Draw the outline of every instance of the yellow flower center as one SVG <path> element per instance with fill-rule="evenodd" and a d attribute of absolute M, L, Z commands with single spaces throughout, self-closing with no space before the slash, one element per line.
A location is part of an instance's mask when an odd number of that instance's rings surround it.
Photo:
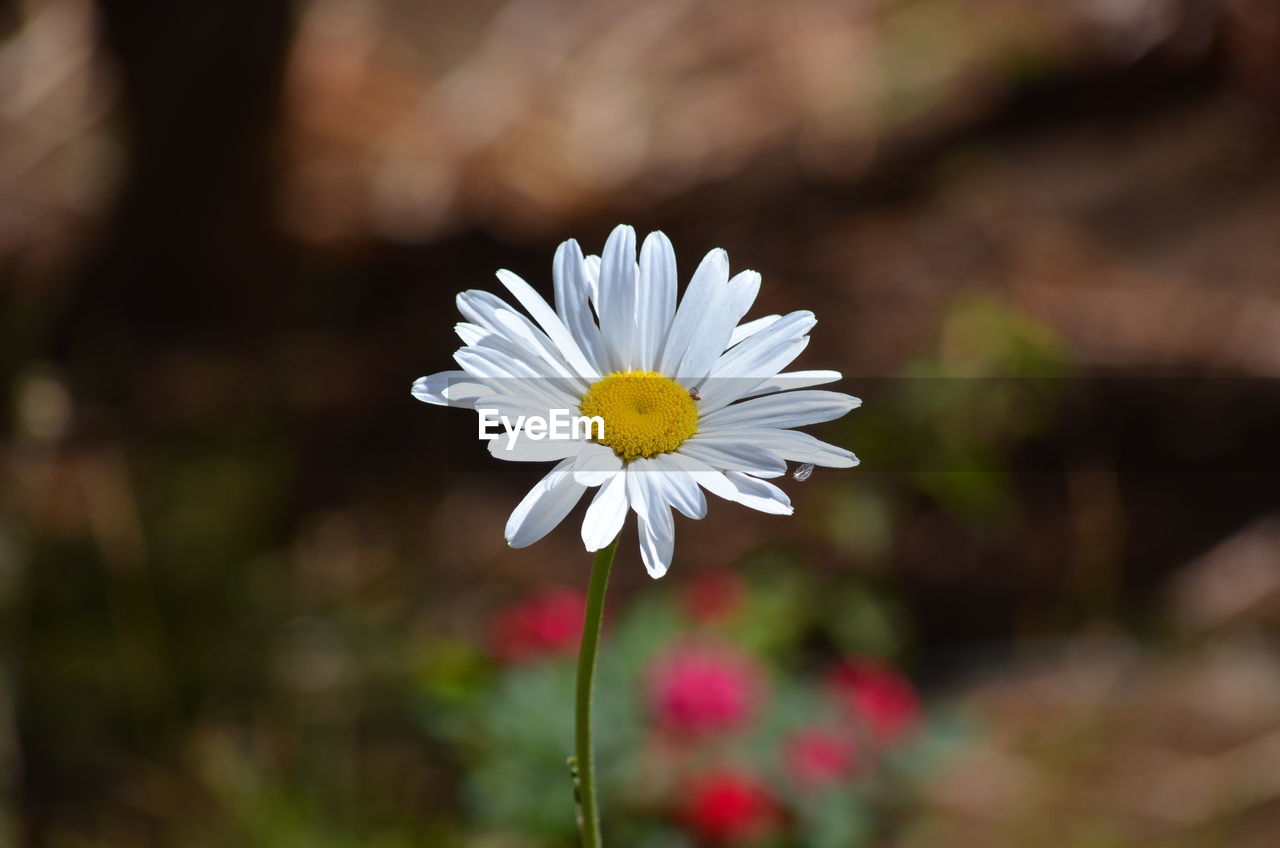
<path fill-rule="evenodd" d="M 609 374 L 592 384 L 580 402 L 580 412 L 586 416 L 599 416 L 604 421 L 603 436 L 598 442 L 611 448 L 625 461 L 651 457 L 673 451 L 697 431 L 698 412 L 690 392 L 670 378 L 655 372 L 634 370 Z"/>

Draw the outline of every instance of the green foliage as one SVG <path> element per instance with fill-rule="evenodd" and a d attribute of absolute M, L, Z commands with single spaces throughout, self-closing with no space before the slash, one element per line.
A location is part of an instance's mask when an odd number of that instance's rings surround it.
<path fill-rule="evenodd" d="M 1043 326 L 997 301 L 974 297 L 958 299 L 942 316 L 936 348 L 907 362 L 886 395 L 869 404 L 847 426 L 854 429 L 860 454 L 873 457 L 879 468 L 910 471 L 915 487 L 977 532 L 1007 524 L 1017 510 L 1011 462 L 1017 450 L 1056 420 L 1063 379 L 1072 373 L 1062 341 Z"/>

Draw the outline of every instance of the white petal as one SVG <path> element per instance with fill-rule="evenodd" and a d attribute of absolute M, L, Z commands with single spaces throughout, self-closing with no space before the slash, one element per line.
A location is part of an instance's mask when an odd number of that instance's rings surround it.
<path fill-rule="evenodd" d="M 657 481 L 657 472 L 652 460 L 642 458 L 634 460 L 627 465 L 626 474 L 627 497 L 631 507 L 640 517 L 648 517 L 654 510 L 654 505 L 662 501 Z"/>
<path fill-rule="evenodd" d="M 465 345 L 471 345 L 479 342 L 490 332 L 478 325 L 467 322 L 460 322 L 455 325 L 455 332 Z"/>
<path fill-rule="evenodd" d="M 767 344 L 756 345 L 756 341 L 769 334 L 772 328 L 767 328 L 726 353 L 716 367 L 721 368 L 726 359 L 741 351 L 746 351 L 727 366 L 724 373 L 715 373 L 702 385 L 700 409 L 703 414 L 707 414 L 726 405 L 733 400 L 752 392 L 754 388 L 774 376 L 802 353 L 809 343 L 809 336 L 779 339 Z"/>
<path fill-rule="evenodd" d="M 638 327 L 636 367 L 652 371 L 657 367 L 675 311 L 678 283 L 675 252 L 669 240 L 662 232 L 653 232 L 647 236 L 640 250 L 638 283 L 639 289 L 636 306 Z"/>
<path fill-rule="evenodd" d="M 842 379 L 842 374 L 836 371 L 828 370 L 807 370 L 803 371 L 783 372 L 754 388 L 742 397 L 746 397 L 807 388 L 814 386 L 827 384 Z"/>
<path fill-rule="evenodd" d="M 505 527 L 505 537 L 509 545 L 514 548 L 526 547 L 541 539 L 564 519 L 579 500 L 585 488 L 574 480 L 570 470 L 572 462 L 567 459 L 560 463 L 547 475 L 533 487 L 512 513 Z"/>
<path fill-rule="evenodd" d="M 752 271 L 744 271 L 730 279 L 726 285 L 721 296 L 703 317 L 697 332 L 690 341 L 686 354 L 676 372 L 682 384 L 690 387 L 700 385 L 708 375 L 718 359 L 725 351 L 737 323 L 750 308 L 758 293 L 761 279 L 759 273 Z"/>
<path fill-rule="evenodd" d="M 674 546 L 674 525 L 670 508 L 662 498 L 660 488 L 660 472 L 653 469 L 647 460 L 637 460 L 630 465 L 626 474 L 628 495 L 631 505 L 637 514 L 641 553 L 646 567 L 651 577 L 658 578 L 665 574 L 670 565 Z"/>
<path fill-rule="evenodd" d="M 584 257 L 583 264 L 583 269 L 586 279 L 590 303 L 596 310 L 597 317 L 599 313 L 599 283 L 602 261 L 599 255 L 592 254 Z"/>
<path fill-rule="evenodd" d="M 727 255 L 722 249 L 717 248 L 707 254 L 697 268 L 675 314 L 657 370 L 661 373 L 669 375 L 678 375 L 678 369 L 688 350 L 690 343 L 699 331 L 701 323 L 712 306 L 721 297 L 728 278 L 729 265 Z"/>
<path fill-rule="evenodd" d="M 593 487 L 602 485 L 623 469 L 622 461 L 612 449 L 596 443 L 586 442 L 580 448 L 574 467 L 574 475 L 576 480 L 584 485 Z"/>
<path fill-rule="evenodd" d="M 625 518 L 628 504 L 625 480 L 626 476 L 625 471 L 620 471 L 599 488 L 585 515 L 581 531 L 584 544 L 587 551 L 595 551 L 605 547 L 617 537 L 622 528 Z"/>
<path fill-rule="evenodd" d="M 513 306 L 491 292 L 477 289 L 471 289 L 459 293 L 454 300 L 458 310 L 470 323 L 480 327 L 486 331 L 505 337 L 510 336 L 504 325 L 498 321 L 496 316 L 500 312 L 508 312 L 521 318 L 527 324 L 529 331 L 540 332 L 531 320 L 524 316 Z"/>
<path fill-rule="evenodd" d="M 661 578 L 668 570 L 673 557 L 674 547 L 674 524 L 669 528 L 670 532 L 666 534 L 655 528 L 646 519 L 638 518 L 637 523 L 640 547 L 643 561 L 650 576 L 655 579 Z"/>
<path fill-rule="evenodd" d="M 822 441 L 804 432 L 782 429 L 740 429 L 719 431 L 705 437 L 709 443 L 717 445 L 736 443 L 740 440 L 786 460 L 802 463 L 811 463 L 818 466 L 842 468 L 859 465 L 857 457 L 849 451 Z M 695 438 L 703 437 L 700 432 Z"/>
<path fill-rule="evenodd" d="M 693 476 L 683 472 L 680 466 L 670 458 L 676 454 L 665 454 L 654 457 L 653 462 L 656 468 L 654 475 L 659 481 L 662 494 L 665 501 L 686 516 L 693 519 L 700 519 L 705 516 L 707 507 L 705 498 Z"/>
<path fill-rule="evenodd" d="M 732 347 L 782 318 L 780 314 L 771 314 L 741 324 L 735 328 L 730 338 L 728 347 Z"/>
<path fill-rule="evenodd" d="M 794 511 L 787 494 L 772 484 L 741 473 L 731 472 L 725 475 L 738 491 L 732 500 L 756 510 L 772 514 L 789 515 Z"/>
<path fill-rule="evenodd" d="M 537 354 L 537 358 L 529 358 L 532 363 L 544 362 L 551 366 L 551 371 L 541 368 L 537 369 L 542 376 L 576 379 L 583 390 L 593 381 L 589 370 L 585 376 L 576 366 L 570 364 L 556 344 L 543 333 L 532 325 L 525 316 L 513 310 L 504 310 L 496 313 L 495 317 L 506 332 L 506 337 L 527 351 Z M 579 358 L 581 353 L 577 351 Z"/>
<path fill-rule="evenodd" d="M 538 375 L 526 364 L 501 351 L 485 346 L 472 346 L 455 351 L 454 358 L 465 371 L 491 387 L 495 393 L 512 398 L 525 398 L 530 404 L 541 406 L 540 414 L 544 414 L 551 409 L 577 409 L 577 401 L 555 381 Z"/>
<path fill-rule="evenodd" d="M 757 377 L 762 381 L 776 375 L 781 368 L 770 364 L 776 357 L 777 351 L 803 339 L 816 323 L 816 319 L 812 312 L 801 310 L 789 314 L 754 334 L 722 355 L 711 370 L 712 378 Z"/>
<path fill-rule="evenodd" d="M 490 393 L 490 389 L 482 383 L 477 382 L 466 371 L 452 370 L 422 377 L 415 381 L 411 390 L 411 395 L 422 402 L 438 405 L 447 405 L 463 407 L 471 407 L 477 397 Z"/>
<path fill-rule="evenodd" d="M 780 476 L 786 472 L 786 463 L 778 456 L 746 440 L 707 440 L 699 434 L 680 445 L 679 453 L 699 460 L 717 470 L 745 472 L 764 477 Z"/>
<path fill-rule="evenodd" d="M 523 379 L 537 376 L 527 364 L 503 352 L 478 346 L 460 348 L 454 355 L 454 359 L 469 374 L 482 380 L 490 380 Z"/>
<path fill-rule="evenodd" d="M 566 439 L 549 439 L 533 440 L 522 431 L 514 436 L 504 432 L 488 442 L 488 449 L 493 457 L 507 461 L 524 462 L 540 462 L 555 461 L 577 456 L 583 446 L 583 442 Z"/>
<path fill-rule="evenodd" d="M 796 358 L 808 343 L 807 333 L 817 321 L 811 312 L 799 311 L 789 314 L 751 336 L 722 355 L 713 368 L 710 377 L 701 387 L 700 411 L 706 415 L 741 397 L 751 394 L 754 388 L 775 377 L 780 370 Z"/>
<path fill-rule="evenodd" d="M 541 396 L 511 392 L 509 393 L 490 393 L 476 399 L 475 407 L 478 412 L 482 410 L 486 412 L 492 410 L 490 421 L 495 417 L 505 416 L 513 427 L 518 418 L 531 416 L 548 417 L 550 408 Z M 506 386 L 510 388 L 522 387 L 524 383 L 517 383 Z M 491 431 L 496 426 L 501 426 L 501 420 L 490 425 Z"/>
<path fill-rule="evenodd" d="M 596 372 L 602 374 L 607 371 L 607 355 L 591 308 L 592 290 L 593 284 L 588 282 L 586 267 L 580 247 L 575 240 L 571 239 L 562 243 L 557 250 L 553 264 L 553 275 L 557 314 L 578 343 L 582 351 Z"/>
<path fill-rule="evenodd" d="M 580 381 L 585 389 L 586 382 L 568 364 L 564 357 L 547 336 L 527 317 L 492 293 L 479 290 L 469 290 L 459 294 L 456 299 L 458 309 L 473 323 L 487 330 L 492 336 L 480 340 L 476 344 L 503 339 L 520 352 L 519 357 L 528 363 L 538 376 L 556 376 L 571 377 Z"/>
<path fill-rule="evenodd" d="M 539 325 L 567 363 L 576 373 L 590 381 L 597 380 L 601 376 L 588 361 L 574 338 L 558 315 L 530 285 L 516 274 L 506 270 L 496 272 L 499 279 Z"/>
<path fill-rule="evenodd" d="M 661 459 L 665 462 L 675 466 L 688 478 L 715 495 L 729 500 L 733 499 L 737 489 L 728 481 L 723 473 L 702 461 L 678 452 L 662 455 Z"/>
<path fill-rule="evenodd" d="M 501 372 L 504 376 L 487 378 L 486 382 L 494 393 L 538 398 L 545 402 L 548 408 L 577 409 L 583 390 L 581 381 L 575 377 L 554 377 L 542 376 L 547 367 L 544 361 L 535 353 L 496 334 L 487 334 L 475 344 L 456 352 L 454 358 L 459 361 L 461 351 L 466 351 L 465 359 L 469 361 L 468 370 Z"/>
<path fill-rule="evenodd" d="M 602 337 L 611 355 L 611 370 L 626 370 L 632 368 L 633 345 L 636 326 L 636 251 L 634 230 L 625 224 L 614 229 L 606 242 L 602 259 L 599 288 L 600 295 L 599 308 Z"/>
<path fill-rule="evenodd" d="M 700 432 L 723 428 L 792 428 L 831 420 L 841 417 L 862 404 L 858 398 L 837 392 L 814 390 L 775 394 L 740 402 L 703 416 L 697 424 Z"/>

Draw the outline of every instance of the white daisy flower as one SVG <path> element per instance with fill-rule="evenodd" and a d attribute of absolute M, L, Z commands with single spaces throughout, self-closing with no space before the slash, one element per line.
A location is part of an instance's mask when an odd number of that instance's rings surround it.
<path fill-rule="evenodd" d="M 661 231 L 649 234 L 637 255 L 634 229 L 619 225 L 608 238 L 602 256 L 584 256 L 574 239 L 560 244 L 553 263 L 554 309 L 523 279 L 504 269 L 496 275 L 529 316 L 489 292 L 473 290 L 458 294 L 457 305 L 466 320 L 455 327 L 464 344 L 453 356 L 461 368 L 417 379 L 412 395 L 425 403 L 499 410 L 504 416 L 547 416 L 555 409 L 603 419 L 603 437 L 534 440 L 505 434 L 489 442 L 490 453 L 502 460 L 558 462 L 513 511 L 504 532 L 511 547 L 528 547 L 556 527 L 590 488 L 596 489 L 581 527 L 587 551 L 603 549 L 619 535 L 629 510 L 636 512 L 642 559 L 655 579 L 666 573 L 673 555 L 675 530 L 672 509 L 698 520 L 708 508 L 702 490 L 765 513 L 791 514 L 787 493 L 765 479 L 785 475 L 788 463 L 850 468 L 859 462 L 852 453 L 790 428 L 836 419 L 861 404 L 855 396 L 824 390 L 791 391 L 837 381 L 842 375 L 834 371 L 783 371 L 805 348 L 816 317 L 806 310 L 741 322 L 756 298 L 762 280 L 755 270 L 730 276 L 727 252 L 715 248 L 703 258 L 678 304 L 676 262 L 672 244 Z"/>

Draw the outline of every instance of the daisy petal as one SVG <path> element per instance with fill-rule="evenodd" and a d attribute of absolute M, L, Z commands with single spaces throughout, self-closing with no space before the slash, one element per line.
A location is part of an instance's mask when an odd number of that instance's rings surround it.
<path fill-rule="evenodd" d="M 674 525 L 670 508 L 662 497 L 660 489 L 660 473 L 653 469 L 651 460 L 637 460 L 630 465 L 626 474 L 628 495 L 632 508 L 636 511 L 642 556 L 649 574 L 656 579 L 664 575 L 670 564 L 674 542 Z"/>
<path fill-rule="evenodd" d="M 540 378 L 530 366 L 499 350 L 486 346 L 475 346 L 456 350 L 454 357 L 467 373 L 489 385 L 495 393 L 508 397 L 525 399 L 530 404 L 541 407 L 539 414 L 546 414 L 547 410 L 555 408 L 571 408 L 577 404 L 572 395 L 568 392 L 556 380 Z"/>
<path fill-rule="evenodd" d="M 470 290 L 458 294 L 456 301 L 459 311 L 472 323 L 484 328 L 492 335 L 520 351 L 519 357 L 530 364 L 535 376 L 562 376 L 581 380 L 547 336 L 528 318 L 492 293 L 476 290 Z"/>
<path fill-rule="evenodd" d="M 776 351 L 804 338 L 817 322 L 812 312 L 801 310 L 789 314 L 765 327 L 722 355 L 711 370 L 711 376 L 716 378 L 757 377 L 764 379 L 775 376 L 778 372 L 778 366 L 769 371 L 766 364 L 773 359 Z"/>
<path fill-rule="evenodd" d="M 682 472 L 680 465 L 671 460 L 674 454 L 658 455 L 653 459 L 663 498 L 666 502 L 686 516 L 696 520 L 704 517 L 707 509 L 706 499 L 693 476 Z"/>
<path fill-rule="evenodd" d="M 704 415 L 724 407 L 736 399 L 749 395 L 768 378 L 760 375 L 773 374 L 790 363 L 802 353 L 809 343 L 809 337 L 805 336 L 798 339 L 784 342 L 753 352 L 753 356 L 739 363 L 741 369 L 731 376 L 713 377 L 703 384 L 699 407 Z M 740 350 L 755 341 L 755 336 L 729 352 Z"/>
<path fill-rule="evenodd" d="M 590 304 L 595 308 L 597 316 L 599 315 L 599 283 L 602 261 L 599 255 L 592 254 L 584 257 L 583 264 L 583 269 L 587 285 Z"/>
<path fill-rule="evenodd" d="M 740 402 L 704 416 L 699 422 L 699 429 L 707 431 L 722 428 L 791 428 L 833 420 L 860 406 L 861 402 L 858 398 L 835 392 L 816 390 L 775 394 Z"/>
<path fill-rule="evenodd" d="M 661 232 L 653 232 L 647 236 L 640 250 L 637 305 L 637 356 L 634 367 L 651 370 L 657 367 L 676 308 L 677 286 L 677 270 L 674 250 L 668 238 Z"/>
<path fill-rule="evenodd" d="M 733 442 L 740 440 L 750 443 L 783 459 L 801 463 L 809 463 L 820 466 L 840 468 L 857 466 L 860 462 L 854 454 L 842 448 L 826 443 L 804 432 L 782 429 L 720 430 L 711 438 L 713 444 L 719 444 L 721 439 Z"/>
<path fill-rule="evenodd" d="M 523 315 L 513 310 L 502 310 L 495 313 L 496 320 L 506 331 L 506 337 L 520 345 L 524 350 L 536 353 L 540 359 L 551 366 L 553 373 L 545 373 L 545 376 L 575 379 L 583 390 L 591 382 L 592 378 L 581 373 L 576 366 L 570 364 L 564 354 L 552 340 L 539 330 Z M 578 358 L 582 357 L 580 351 L 575 348 Z M 581 363 L 585 367 L 585 359 Z"/>
<path fill-rule="evenodd" d="M 665 534 L 656 528 L 646 519 L 638 517 L 637 523 L 642 559 L 650 576 L 655 579 L 662 578 L 669 568 L 674 553 L 674 523 L 669 528 L 669 532 Z M 661 508 L 669 514 L 669 510 L 665 505 Z"/>
<path fill-rule="evenodd" d="M 527 311 L 546 334 L 561 355 L 578 375 L 590 381 L 598 379 L 600 374 L 587 360 L 575 339 L 558 315 L 528 283 L 517 275 L 507 270 L 498 270 L 497 277 Z"/>
<path fill-rule="evenodd" d="M 697 459 L 719 471 L 741 471 L 764 477 L 781 476 L 786 470 L 786 464 L 780 457 L 746 440 L 733 439 L 729 440 L 722 439 L 710 440 L 698 434 L 680 446 L 678 453 Z"/>
<path fill-rule="evenodd" d="M 411 391 L 412 396 L 426 404 L 471 407 L 476 397 L 490 393 L 490 389 L 482 383 L 476 382 L 474 378 L 465 371 L 453 370 L 422 377 L 414 382 Z"/>
<path fill-rule="evenodd" d="M 843 375 L 839 372 L 828 370 L 807 370 L 803 371 L 783 372 L 754 388 L 740 397 L 748 397 L 801 389 L 822 385 L 841 380 Z"/>
<path fill-rule="evenodd" d="M 687 386 L 700 385 L 729 345 L 735 327 L 752 305 L 759 291 L 761 279 L 759 273 L 752 271 L 744 271 L 729 280 L 718 300 L 703 317 L 694 336 L 690 341 L 685 355 L 676 372 L 678 381 Z"/>
<path fill-rule="evenodd" d="M 593 487 L 603 485 L 623 468 L 622 461 L 612 449 L 596 443 L 586 442 L 581 445 L 574 467 L 575 480 L 587 486 Z"/>
<path fill-rule="evenodd" d="M 489 428 L 492 433 L 501 429 L 503 417 L 514 427 L 520 417 L 527 419 L 531 416 L 544 417 L 548 416 L 549 408 L 540 397 L 530 394 L 502 393 L 500 394 L 488 394 L 475 400 L 475 407 L 478 412 L 483 411 L 489 418 Z M 507 388 L 521 385 L 516 384 Z"/>
<path fill-rule="evenodd" d="M 662 462 L 677 468 L 682 475 L 713 494 L 732 501 L 737 489 L 728 481 L 723 473 L 704 462 L 681 453 L 671 453 L 658 457 Z"/>
<path fill-rule="evenodd" d="M 669 375 L 678 374 L 678 369 L 709 310 L 719 299 L 727 282 L 729 267 L 727 255 L 722 249 L 714 249 L 707 254 L 697 268 L 674 316 L 659 364 L 658 372 Z"/>
<path fill-rule="evenodd" d="M 581 530 L 583 541 L 587 551 L 597 551 L 609 545 L 618 535 L 622 528 L 626 515 L 628 505 L 624 471 L 620 471 L 599 488 L 586 513 Z"/>
<path fill-rule="evenodd" d="M 529 492 L 512 513 L 505 527 L 505 538 L 512 548 L 522 548 L 537 542 L 558 525 L 580 500 L 585 487 L 573 480 L 570 470 L 572 462 L 567 459 L 560 463 L 537 484 Z"/>
<path fill-rule="evenodd" d="M 606 242 L 602 258 L 599 287 L 599 310 L 602 336 L 611 355 L 611 370 L 629 370 L 632 366 L 636 316 L 636 254 L 634 229 L 622 224 L 613 230 Z"/>
<path fill-rule="evenodd" d="M 736 488 L 736 496 L 731 500 L 756 510 L 772 514 L 789 515 L 794 511 L 787 494 L 772 483 L 736 472 L 730 472 L 725 476 Z"/>
<path fill-rule="evenodd" d="M 781 318 L 780 314 L 771 314 L 739 325 L 734 330 L 730 338 L 728 346 L 731 347 L 769 326 Z"/>
<path fill-rule="evenodd" d="M 503 373 L 505 377 L 494 377 L 486 380 L 495 393 L 537 398 L 546 403 L 549 408 L 574 408 L 582 392 L 581 383 L 577 377 L 553 377 L 541 376 L 545 371 L 545 364 L 539 357 L 528 350 L 496 334 L 489 333 L 474 344 L 455 353 L 455 361 L 464 354 L 469 363 L 465 368 L 482 372 L 493 370 Z"/>
<path fill-rule="evenodd" d="M 584 355 L 597 373 L 605 373 L 607 358 L 603 341 L 593 315 L 591 305 L 593 284 L 588 282 L 585 260 L 579 246 L 575 240 L 570 239 L 562 243 L 557 249 L 553 264 L 553 279 L 557 313 L 565 326 L 578 342 Z"/>
<path fill-rule="evenodd" d="M 714 411 L 749 393 L 757 386 L 774 377 L 803 351 L 808 343 L 808 332 L 817 321 L 811 312 L 797 311 L 782 318 L 752 335 L 720 356 L 711 370 L 710 377 L 702 386 L 700 409 L 705 413 Z"/>
<path fill-rule="evenodd" d="M 455 332 L 465 345 L 471 345 L 479 343 L 483 338 L 489 334 L 488 331 L 478 325 L 467 322 L 460 322 L 455 325 Z"/>
<path fill-rule="evenodd" d="M 505 461 L 526 462 L 542 462 L 555 461 L 577 456 L 581 449 L 583 443 L 571 440 L 553 439 L 533 440 L 522 432 L 513 435 L 503 432 L 487 442 L 490 455 Z"/>
<path fill-rule="evenodd" d="M 454 355 L 454 359 L 470 376 L 483 380 L 521 380 L 538 376 L 529 365 L 502 351 L 480 346 L 461 348 Z"/>

